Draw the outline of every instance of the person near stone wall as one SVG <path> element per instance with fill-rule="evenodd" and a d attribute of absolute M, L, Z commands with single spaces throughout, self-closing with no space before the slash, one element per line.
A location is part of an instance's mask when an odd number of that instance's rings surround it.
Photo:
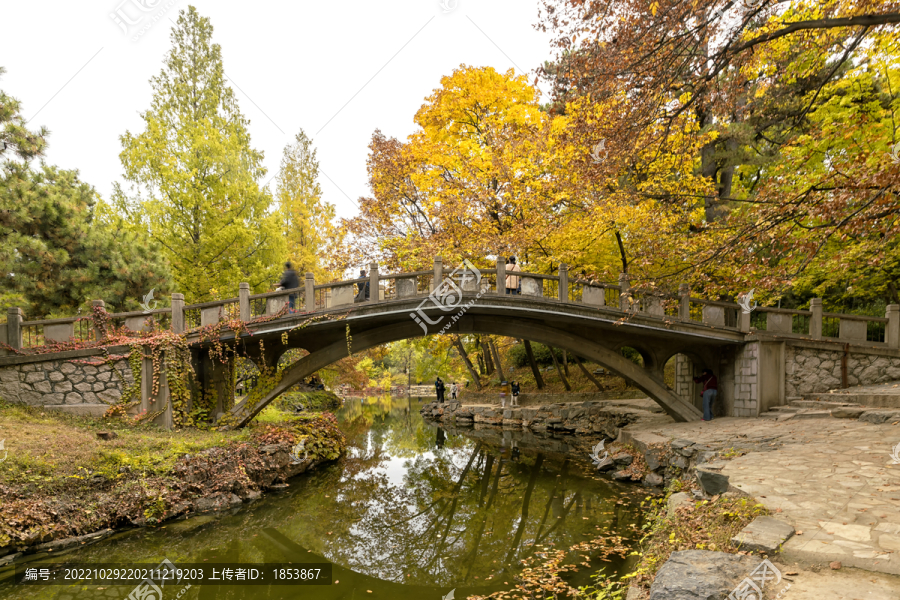
<path fill-rule="evenodd" d="M 717 379 L 711 370 L 707 368 L 702 370 L 701 376 L 692 378 L 694 382 L 704 384 L 701 394 L 703 403 L 703 421 L 712 421 L 712 406 L 717 396 Z"/>
<path fill-rule="evenodd" d="M 452 383 L 450 387 L 451 399 L 453 401 L 457 400 L 458 392 L 458 386 L 456 382 Z"/>
<path fill-rule="evenodd" d="M 438 402 L 443 403 L 444 401 L 444 397 L 445 385 L 441 378 L 437 377 L 435 384 L 435 388 Z"/>
<path fill-rule="evenodd" d="M 517 381 L 513 381 L 511 385 L 512 401 L 511 406 L 519 406 L 518 401 L 518 397 L 520 393 L 520 385 Z"/>

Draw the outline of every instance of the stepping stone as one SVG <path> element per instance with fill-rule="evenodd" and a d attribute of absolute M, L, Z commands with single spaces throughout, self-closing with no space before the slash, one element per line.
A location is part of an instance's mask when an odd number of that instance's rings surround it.
<path fill-rule="evenodd" d="M 859 421 L 876 424 L 880 424 L 897 420 L 900 420 L 900 411 L 876 410 L 869 410 L 860 415 Z"/>
<path fill-rule="evenodd" d="M 841 407 L 831 410 L 831 416 L 835 418 L 843 418 L 858 419 L 867 409 L 864 407 Z"/>
<path fill-rule="evenodd" d="M 794 419 L 800 419 L 823 418 L 831 418 L 831 411 L 827 410 L 820 410 L 818 411 L 812 411 L 795 413 L 793 416 Z"/>
<path fill-rule="evenodd" d="M 737 555 L 725 553 L 700 550 L 675 551 L 660 568 L 651 586 L 649 600 L 694 600 L 723 599 L 735 591 L 735 587 L 761 563 L 759 557 Z M 752 596 L 741 596 L 748 599 Z"/>
<path fill-rule="evenodd" d="M 752 550 L 764 552 L 771 554 L 780 550 L 781 545 L 793 536 L 795 532 L 795 528 L 783 521 L 767 516 L 762 516 L 757 518 L 731 539 L 731 543 L 740 550 Z"/>

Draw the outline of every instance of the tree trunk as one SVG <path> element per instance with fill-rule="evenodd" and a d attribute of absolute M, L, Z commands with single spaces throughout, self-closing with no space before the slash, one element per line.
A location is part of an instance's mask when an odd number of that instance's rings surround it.
<path fill-rule="evenodd" d="M 536 384 L 539 390 L 544 388 L 544 383 L 534 357 L 532 346 L 529 340 L 523 340 L 524 345 L 531 369 L 535 378 Z"/>
<path fill-rule="evenodd" d="M 555 352 L 555 348 L 548 346 L 555 367 L 564 385 L 566 391 L 571 391 L 571 386 L 566 378 L 564 373 L 556 357 Z"/>
<path fill-rule="evenodd" d="M 480 378 L 474 368 L 462 343 L 458 335 L 454 335 L 453 338 L 453 342 L 457 349 L 460 355 L 463 359 L 467 369 L 475 384 L 476 390 L 480 391 L 481 387 Z"/>
<path fill-rule="evenodd" d="M 483 338 L 479 337 L 479 343 L 482 349 L 482 354 L 485 366 L 485 375 L 491 376 L 494 371 L 494 367 L 490 351 L 488 345 Z"/>
<path fill-rule="evenodd" d="M 505 374 L 503 370 L 502 364 L 498 349 L 492 338 L 488 342 L 493 354 L 496 365 L 501 381 L 506 380 Z"/>
<path fill-rule="evenodd" d="M 566 376 L 569 377 L 571 376 L 568 367 L 568 355 L 566 350 L 563 350 L 563 365 Z"/>
<path fill-rule="evenodd" d="M 597 379 L 586 368 L 583 364 L 580 357 L 578 355 L 574 355 L 576 361 L 581 370 L 585 375 L 598 389 L 598 390 L 603 391 L 603 387 Z"/>

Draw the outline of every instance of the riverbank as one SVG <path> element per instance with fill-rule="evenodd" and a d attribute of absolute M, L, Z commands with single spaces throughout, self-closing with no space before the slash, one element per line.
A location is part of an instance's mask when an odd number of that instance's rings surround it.
<path fill-rule="evenodd" d="M 190 514 L 228 508 L 258 499 L 265 491 L 285 488 L 287 480 L 324 462 L 337 459 L 345 449 L 345 441 L 331 414 L 306 415 L 260 424 L 232 432 L 190 430 L 164 431 L 153 425 L 135 425 L 123 419 L 97 419 L 76 416 L 0 401 L 0 439 L 6 442 L 0 466 L 0 564 L 8 563 L 24 553 L 58 549 L 98 539 L 116 529 L 159 523 Z M 303 442 L 303 457 L 291 458 L 292 449 Z"/>
<path fill-rule="evenodd" d="M 765 556 L 796 576 L 790 589 L 781 597 L 789 600 L 806 598 L 826 584 L 846 587 L 832 590 L 831 598 L 861 598 L 853 590 L 870 589 L 875 594 L 864 597 L 900 598 L 900 490 L 900 461 L 894 458 L 900 437 L 900 419 L 854 419 L 818 413 L 792 419 L 719 418 L 711 422 L 675 423 L 670 417 L 645 410 L 639 402 L 609 401 L 598 403 L 571 403 L 504 411 L 491 407 L 426 405 L 425 416 L 464 429 L 522 430 L 521 436 L 552 436 L 571 450 L 583 452 L 599 435 L 616 442 L 605 445 L 612 456 L 627 449 L 635 450 L 646 465 L 641 476 L 625 477 L 627 457 L 608 467 L 612 476 L 622 472 L 621 480 L 648 482 L 646 478 L 655 473 L 669 489 L 676 480 L 706 492 L 700 498 L 680 496 L 679 500 L 694 506 L 727 498 L 742 499 L 759 505 L 777 521 L 786 525 L 790 533 Z M 741 543 L 734 542 L 718 548 L 728 554 L 743 552 Z M 839 577 L 818 575 L 836 568 L 845 572 Z M 700 543 L 687 543 L 686 549 L 709 550 Z M 889 589 L 891 594 L 883 595 L 875 589 Z"/>

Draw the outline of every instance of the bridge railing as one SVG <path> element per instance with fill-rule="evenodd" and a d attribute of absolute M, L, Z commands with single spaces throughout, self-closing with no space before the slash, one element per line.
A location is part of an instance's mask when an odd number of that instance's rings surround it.
<path fill-rule="evenodd" d="M 823 312 L 822 299 L 812 298 L 809 311 L 760 306 L 747 315 L 738 304 L 692 297 L 688 286 L 682 283 L 677 294 L 631 287 L 627 274 L 620 275 L 618 284 L 600 283 L 569 277 L 567 265 L 561 264 L 556 275 L 517 271 L 523 296 L 561 303 L 576 304 L 656 318 L 692 322 L 749 333 L 754 330 L 787 337 L 798 336 L 821 340 L 877 344 L 900 349 L 900 305 L 888 305 L 885 317 L 829 313 Z M 506 296 L 506 262 L 501 258 L 493 269 L 480 269 L 480 284 L 463 269 L 446 268 L 438 256 L 431 270 L 389 274 L 380 272 L 377 263 L 370 264 L 367 276 L 348 280 L 316 284 L 313 274 L 307 273 L 299 288 L 251 295 L 249 284 L 240 283 L 238 297 L 184 306 L 182 294 L 172 294 L 172 307 L 146 312 L 116 313 L 108 316 L 110 326 L 140 331 L 154 326 L 181 332 L 225 320 L 249 321 L 259 317 L 280 314 L 293 294 L 296 312 L 312 312 L 356 305 L 360 285 L 369 284 L 370 294 L 366 304 L 424 297 L 451 278 L 454 286 L 468 293 L 479 292 L 483 295 Z M 12 349 L 31 348 L 60 342 L 96 340 L 102 337 L 90 315 L 38 321 L 26 321 L 20 308 L 9 308 L 5 325 L 0 323 L 0 342 L 6 341 Z M 94 301 L 95 306 L 103 306 L 103 301 Z"/>

